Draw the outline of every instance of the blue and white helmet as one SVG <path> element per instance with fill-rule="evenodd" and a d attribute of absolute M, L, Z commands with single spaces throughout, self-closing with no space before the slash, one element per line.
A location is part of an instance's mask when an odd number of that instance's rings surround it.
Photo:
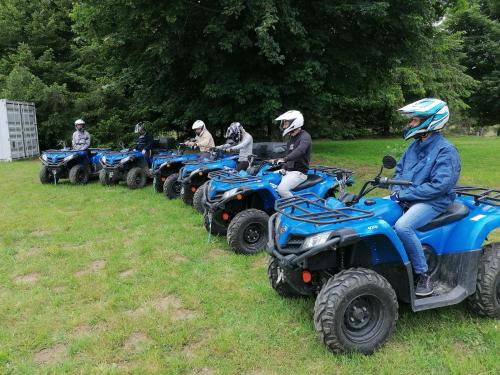
<path fill-rule="evenodd" d="M 425 98 L 398 109 L 398 112 L 407 117 L 412 118 L 416 117 L 423 119 L 421 123 L 414 128 L 409 129 L 405 128 L 403 136 L 405 140 L 407 140 L 417 135 L 441 130 L 447 122 L 449 118 L 449 109 L 446 103 L 439 99 L 429 98 Z"/>

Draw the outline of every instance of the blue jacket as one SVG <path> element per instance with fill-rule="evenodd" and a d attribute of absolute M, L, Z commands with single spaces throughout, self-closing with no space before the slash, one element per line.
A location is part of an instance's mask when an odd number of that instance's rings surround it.
<path fill-rule="evenodd" d="M 443 213 L 455 199 L 455 194 L 451 192 L 458 180 L 461 168 L 461 163 L 457 148 L 445 139 L 441 133 L 437 132 L 425 140 L 416 140 L 410 145 L 401 158 L 398 163 L 393 178 L 398 179 L 409 180 L 413 182 L 413 186 L 406 187 L 394 186 L 392 190 L 399 190 L 399 199 L 404 202 L 415 203 L 421 202 L 429 204 Z"/>

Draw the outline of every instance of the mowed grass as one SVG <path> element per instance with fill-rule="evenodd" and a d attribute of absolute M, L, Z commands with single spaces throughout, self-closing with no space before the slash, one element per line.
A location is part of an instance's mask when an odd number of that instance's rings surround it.
<path fill-rule="evenodd" d="M 461 305 L 413 314 L 406 305 L 401 307 L 396 331 L 385 346 L 372 356 L 331 354 L 318 340 L 312 322 L 313 299 L 281 299 L 270 287 L 267 280 L 265 254 L 247 258 L 231 253 L 222 237 L 209 242 L 199 214 L 179 201 L 169 201 L 149 188 L 132 192 L 123 186 L 104 188 L 95 182 L 79 188 L 64 182 L 55 187 L 38 183 L 38 161 L 0 163 L 0 373 L 139 373 L 194 374 L 339 374 L 347 373 L 408 374 L 500 374 L 500 322 L 478 317 Z M 354 168 L 358 183 L 376 173 L 384 153 L 400 154 L 406 143 L 393 139 L 315 142 L 314 161 Z M 500 139 L 453 138 L 461 153 L 463 164 L 461 183 L 500 187 L 499 153 Z"/>

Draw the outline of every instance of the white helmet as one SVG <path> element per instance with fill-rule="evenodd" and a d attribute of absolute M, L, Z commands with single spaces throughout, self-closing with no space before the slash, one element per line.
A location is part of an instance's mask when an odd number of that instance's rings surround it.
<path fill-rule="evenodd" d="M 275 121 L 280 121 L 280 128 L 283 132 L 283 137 L 294 130 L 302 127 L 304 123 L 304 118 L 301 112 L 295 110 L 291 110 L 284 113 L 275 119 Z M 283 122 L 288 120 L 289 126 L 285 129 L 283 129 Z"/>
<path fill-rule="evenodd" d="M 204 129 L 205 127 L 205 123 L 201 120 L 197 120 L 193 123 L 192 128 L 193 130 L 200 129 Z"/>
<path fill-rule="evenodd" d="M 78 125 L 85 125 L 85 121 L 82 119 L 77 119 L 74 124 L 75 126 Z"/>
<path fill-rule="evenodd" d="M 447 104 L 443 100 L 432 98 L 425 98 L 398 109 L 398 112 L 407 117 L 412 118 L 416 117 L 421 119 L 420 124 L 414 128 L 406 127 L 403 130 L 403 136 L 405 140 L 407 140 L 413 137 L 432 132 L 440 131 L 445 125 L 448 122 L 450 114 Z"/>

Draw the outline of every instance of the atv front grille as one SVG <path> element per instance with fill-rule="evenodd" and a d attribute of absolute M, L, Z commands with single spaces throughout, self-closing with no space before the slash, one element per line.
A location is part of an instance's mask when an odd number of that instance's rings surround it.
<path fill-rule="evenodd" d="M 299 249 L 302 245 L 305 239 L 305 236 L 291 235 L 286 244 L 285 247 L 291 249 Z"/>

